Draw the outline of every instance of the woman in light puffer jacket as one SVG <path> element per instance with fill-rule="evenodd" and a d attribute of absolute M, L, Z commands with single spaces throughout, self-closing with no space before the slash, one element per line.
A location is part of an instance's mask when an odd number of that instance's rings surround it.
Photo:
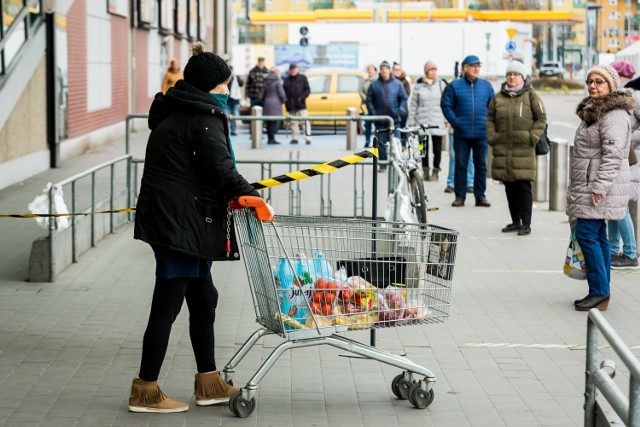
<path fill-rule="evenodd" d="M 587 311 L 594 307 L 606 311 L 610 297 L 610 256 L 606 220 L 618 220 L 624 218 L 629 196 L 629 166 L 628 159 L 631 129 L 631 118 L 634 102 L 631 92 L 621 89 L 620 79 L 614 68 L 609 65 L 596 65 L 587 72 L 587 87 L 590 95 L 581 101 L 577 108 L 577 114 L 582 121 L 575 133 L 573 156 L 570 167 L 570 181 L 567 198 L 568 203 L 566 214 L 573 218 L 577 218 L 575 234 L 584 256 L 589 293 L 585 298 L 574 302 L 576 311 Z"/>

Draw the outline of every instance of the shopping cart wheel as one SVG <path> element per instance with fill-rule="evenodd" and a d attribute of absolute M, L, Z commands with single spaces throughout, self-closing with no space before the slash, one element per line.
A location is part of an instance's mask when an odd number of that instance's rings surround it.
<path fill-rule="evenodd" d="M 399 374 L 393 379 L 391 387 L 394 394 L 399 398 L 404 400 L 408 399 L 410 387 L 416 382 L 415 380 L 411 382 L 405 379 L 403 374 Z"/>
<path fill-rule="evenodd" d="M 434 390 L 430 389 L 427 393 L 421 387 L 420 382 L 415 382 L 411 387 L 409 391 L 408 398 L 409 402 L 415 407 L 419 409 L 424 409 L 432 403 L 434 399 Z"/>
<path fill-rule="evenodd" d="M 229 408 L 236 416 L 240 418 L 244 418 L 250 415 L 254 411 L 255 407 L 255 397 L 248 400 L 243 397 L 241 391 L 239 391 L 230 398 L 229 403 Z"/>

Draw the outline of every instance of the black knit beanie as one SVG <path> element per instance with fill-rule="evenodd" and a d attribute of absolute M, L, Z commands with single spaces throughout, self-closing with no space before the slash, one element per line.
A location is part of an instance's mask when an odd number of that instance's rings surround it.
<path fill-rule="evenodd" d="M 225 82 L 231 74 L 231 70 L 225 61 L 219 56 L 211 52 L 205 52 L 204 45 L 200 42 L 196 42 L 191 49 L 192 55 L 189 60 L 184 69 L 184 80 L 193 86 L 205 92 L 209 92 L 218 85 Z"/>

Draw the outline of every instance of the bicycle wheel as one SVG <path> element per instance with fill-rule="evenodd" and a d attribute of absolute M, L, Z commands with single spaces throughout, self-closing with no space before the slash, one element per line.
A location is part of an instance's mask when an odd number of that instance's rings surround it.
<path fill-rule="evenodd" d="M 419 223 L 427 224 L 427 210 L 425 193 L 422 179 L 417 169 L 410 172 L 409 184 L 411 191 L 411 204 Z"/>

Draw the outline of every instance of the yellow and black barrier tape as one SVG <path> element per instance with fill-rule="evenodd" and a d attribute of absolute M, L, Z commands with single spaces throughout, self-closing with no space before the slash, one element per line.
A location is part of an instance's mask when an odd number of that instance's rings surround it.
<path fill-rule="evenodd" d="M 366 159 L 378 156 L 378 148 L 371 148 L 366 150 L 346 156 L 336 160 L 314 166 L 310 168 L 285 174 L 273 178 L 269 178 L 251 184 L 256 190 L 260 190 L 295 181 L 312 177 L 318 175 L 327 174 L 345 166 L 357 163 Z M 0 218 L 42 218 L 95 215 L 98 214 L 123 213 L 135 212 L 135 208 L 130 207 L 121 209 L 72 213 L 32 213 L 10 214 L 0 214 Z"/>
<path fill-rule="evenodd" d="M 116 213 L 126 213 L 135 212 L 135 208 L 124 208 L 120 209 L 99 211 L 84 212 L 74 213 L 33 213 L 11 214 L 0 214 L 0 218 L 50 218 L 74 216 L 81 216 L 101 214 Z"/>
<path fill-rule="evenodd" d="M 265 179 L 251 184 L 256 190 L 260 190 L 299 180 L 309 178 L 318 175 L 327 174 L 345 166 L 357 163 L 368 158 L 378 157 L 378 148 L 371 148 L 366 150 L 346 156 L 336 160 L 318 165 L 302 170 L 288 173 L 275 177 Z"/>

